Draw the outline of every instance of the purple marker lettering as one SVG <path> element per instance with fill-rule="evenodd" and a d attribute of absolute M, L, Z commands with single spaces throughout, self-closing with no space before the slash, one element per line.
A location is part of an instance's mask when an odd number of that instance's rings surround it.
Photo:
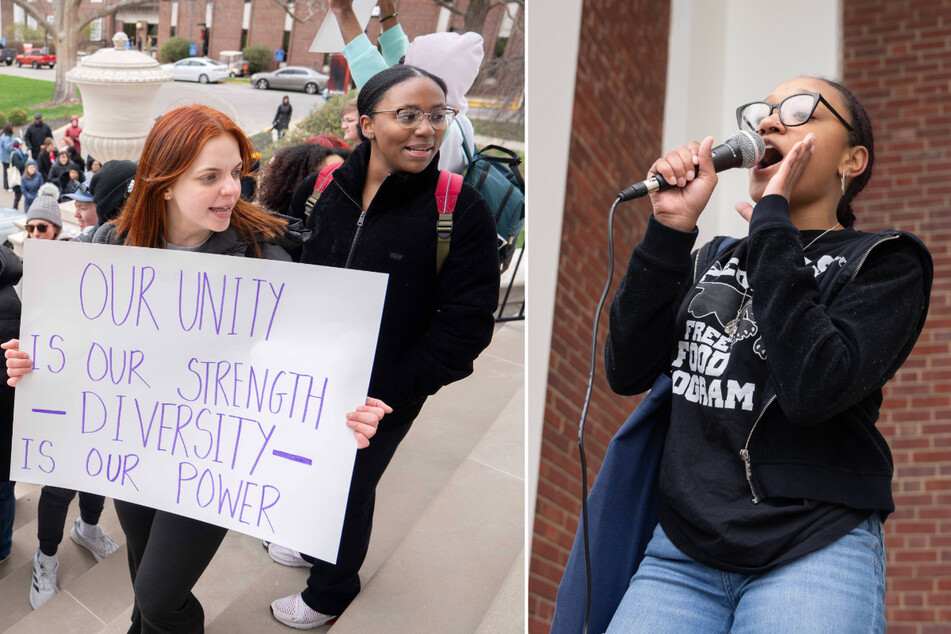
<path fill-rule="evenodd" d="M 83 315 L 90 320 L 94 320 L 100 317 L 105 310 L 108 299 L 108 287 L 106 277 L 103 270 L 93 263 L 89 263 L 85 268 L 82 274 L 80 284 L 80 302 Z M 99 312 L 92 316 L 87 311 L 85 297 L 92 291 L 87 288 L 86 283 L 86 277 L 91 268 L 96 270 L 101 278 L 103 295 L 102 300 L 102 305 L 99 309 Z M 89 284 L 93 284 L 96 280 L 92 277 Z"/>

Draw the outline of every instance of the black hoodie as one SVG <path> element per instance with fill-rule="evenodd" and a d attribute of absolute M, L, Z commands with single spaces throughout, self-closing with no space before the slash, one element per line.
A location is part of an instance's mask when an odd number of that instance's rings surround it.
<path fill-rule="evenodd" d="M 887 444 L 875 427 L 884 386 L 908 356 L 925 322 L 933 274 L 931 258 L 923 244 L 911 234 L 892 231 L 872 235 L 850 229 L 836 232 L 798 231 L 789 218 L 788 203 L 780 196 L 766 196 L 756 205 L 748 237 L 725 250 L 709 270 L 695 273 L 689 253 L 697 234 L 676 231 L 651 220 L 643 241 L 634 249 L 627 273 L 612 304 L 606 359 L 607 378 L 615 392 L 630 394 L 646 390 L 661 371 L 672 374 L 673 408 L 661 469 L 662 525 L 677 547 L 701 563 L 736 572 L 754 573 L 776 564 L 805 543 L 811 549 L 832 542 L 873 511 L 885 515 L 894 510 L 890 483 L 893 467 Z"/>

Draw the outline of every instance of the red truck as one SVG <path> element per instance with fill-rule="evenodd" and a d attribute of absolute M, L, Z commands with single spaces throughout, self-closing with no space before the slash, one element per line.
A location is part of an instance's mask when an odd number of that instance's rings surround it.
<path fill-rule="evenodd" d="M 21 67 L 28 64 L 34 68 L 38 68 L 42 66 L 47 66 L 52 69 L 56 62 L 56 56 L 48 54 L 44 49 L 33 49 L 15 57 L 16 66 Z"/>

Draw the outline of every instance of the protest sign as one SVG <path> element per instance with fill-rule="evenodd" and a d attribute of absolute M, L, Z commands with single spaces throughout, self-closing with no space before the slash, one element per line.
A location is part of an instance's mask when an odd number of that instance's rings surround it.
<path fill-rule="evenodd" d="M 279 543 L 332 563 L 336 557 L 357 443 L 345 415 L 365 402 L 386 287 L 386 275 L 257 259 L 155 249 L 26 240 L 20 347 L 32 355 L 34 370 L 17 385 L 11 479 L 92 492 L 195 518 Z"/>
<path fill-rule="evenodd" d="M 335 15 L 328 10 L 309 49 L 309 52 L 333 53 L 342 51 L 345 45 Z M 353 0 L 352 7 L 362 31 L 365 30 L 374 12 L 377 0 Z"/>

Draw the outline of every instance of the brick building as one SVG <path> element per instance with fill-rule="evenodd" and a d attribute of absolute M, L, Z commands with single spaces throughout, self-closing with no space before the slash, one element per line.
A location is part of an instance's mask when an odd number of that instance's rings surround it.
<path fill-rule="evenodd" d="M 951 5 L 941 0 L 809 0 L 792 13 L 755 0 L 720 0 L 713 2 L 626 0 L 579 0 L 563 7 L 552 21 L 536 21 L 532 12 L 529 91 L 549 81 L 534 55 L 578 31 L 570 138 L 556 162 L 540 166 L 548 175 L 565 173 L 564 199 L 553 201 L 530 191 L 532 221 L 546 208 L 546 227 L 533 222 L 533 245 L 561 213 L 558 251 L 545 260 L 536 248 L 530 267 L 533 289 L 529 355 L 533 376 L 541 375 L 542 388 L 534 395 L 529 384 L 530 456 L 539 462 L 529 576 L 529 631 L 548 631 L 557 588 L 579 520 L 581 486 L 576 432 L 586 385 L 592 320 L 607 269 L 605 235 L 606 213 L 617 192 L 643 175 L 662 150 L 710 133 L 722 140 L 734 130 L 731 109 L 743 100 L 758 99 L 780 80 L 805 73 L 842 77 L 867 108 L 875 129 L 876 165 L 869 187 L 856 199 L 857 228 L 872 232 L 889 226 L 913 231 L 924 240 L 934 257 L 936 275 L 927 324 L 911 357 L 887 387 L 878 427 L 890 442 L 895 464 L 893 488 L 897 509 L 886 524 L 887 574 L 887 615 L 890 632 L 921 634 L 951 631 L 951 255 L 951 163 L 947 160 L 951 125 Z M 607 326 L 606 310 L 601 322 L 596 378 L 585 434 L 589 487 L 598 473 L 608 441 L 638 400 L 612 394 L 604 377 L 602 352 Z M 713 217 L 701 229 L 701 241 L 717 233 L 744 235 L 742 225 L 733 220 L 732 202 L 745 198 L 745 173 L 722 173 Z M 620 206 L 615 224 L 615 289 L 633 247 L 642 235 L 651 206 L 644 200 Z M 554 130 L 537 131 L 529 117 L 528 140 L 534 155 L 551 160 L 544 144 Z M 540 296 L 534 283 L 546 269 L 558 267 L 551 295 Z M 561 30 L 548 40 L 550 28 Z"/>
<path fill-rule="evenodd" d="M 323 53 L 310 53 L 309 48 L 326 14 L 326 9 L 319 11 L 302 22 L 294 21 L 275 0 L 193 0 L 161 1 L 157 0 L 97 21 L 93 25 L 91 41 L 82 43 L 81 50 L 91 50 L 107 45 L 115 31 L 125 31 L 131 40 L 151 38 L 156 47 L 173 35 L 185 37 L 197 45 L 199 54 L 216 59 L 224 50 L 242 50 L 248 46 L 264 46 L 273 52 L 284 50 L 286 64 L 306 66 L 325 71 L 329 61 Z M 476 85 L 485 94 L 506 93 L 523 84 L 522 62 L 524 41 L 523 12 L 515 2 L 508 5 L 496 5 L 487 15 L 482 32 L 486 60 L 501 59 L 514 61 L 514 78 L 500 87 L 494 77 L 481 77 Z M 421 34 L 450 30 L 462 31 L 465 26 L 462 16 L 440 7 L 432 0 L 402 0 L 397 3 L 403 28 L 410 40 Z M 35 28 L 35 21 L 9 0 L 0 0 L 0 30 L 17 22 L 26 22 Z M 119 0 L 83 1 L 81 11 L 92 11 L 114 4 Z M 53 20 L 54 3 L 38 1 L 33 7 Z M 372 18 L 366 33 L 375 44 L 380 25 Z M 455 6 L 464 13 L 469 0 L 457 0 Z M 272 69 L 278 65 L 272 54 Z M 505 18 L 507 10 L 514 18 Z"/>

